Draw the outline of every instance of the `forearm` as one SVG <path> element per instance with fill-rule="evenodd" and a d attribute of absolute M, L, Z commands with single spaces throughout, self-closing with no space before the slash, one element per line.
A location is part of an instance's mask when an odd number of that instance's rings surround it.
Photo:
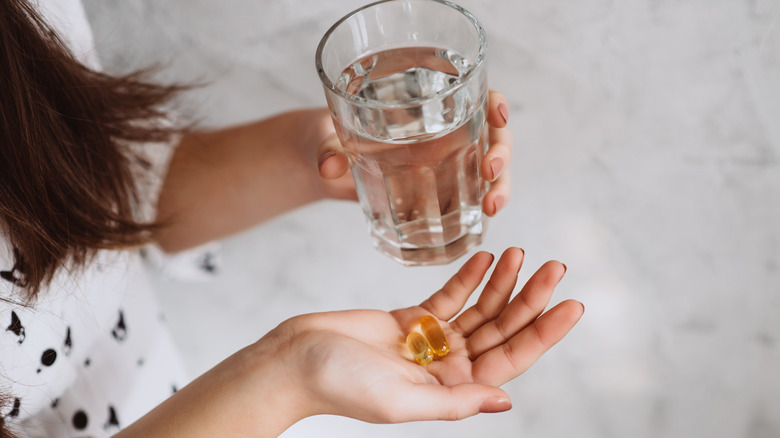
<path fill-rule="evenodd" d="M 143 437 L 148 438 L 165 437 L 169 438 L 182 437 L 192 438 L 203 437 L 276 437 L 293 424 L 306 416 L 307 403 L 302 402 L 304 398 L 295 390 L 298 386 L 290 378 L 275 353 L 254 345 L 242 350 L 227 359 L 180 390 L 167 400 L 118 434 L 117 438 Z"/>
<path fill-rule="evenodd" d="M 238 232 L 283 213 L 322 198 L 321 189 L 316 185 L 317 170 L 313 155 L 310 162 L 304 159 L 300 143 L 307 133 L 306 118 L 309 111 L 299 111 L 280 115 L 254 123 L 211 132 L 192 133 L 184 136 L 172 159 L 158 202 L 158 219 L 166 225 L 159 235 L 159 243 L 166 251 L 175 252 Z"/>

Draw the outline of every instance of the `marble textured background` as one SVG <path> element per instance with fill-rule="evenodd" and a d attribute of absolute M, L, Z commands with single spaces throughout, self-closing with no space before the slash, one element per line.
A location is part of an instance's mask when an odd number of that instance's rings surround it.
<path fill-rule="evenodd" d="M 296 424 L 284 437 L 332 436 L 415 437 L 529 436 L 542 437 L 780 437 L 780 141 L 780 2 L 767 0 L 633 0 L 473 1 L 461 2 L 484 22 L 490 36 L 490 85 L 505 93 L 511 105 L 510 125 L 515 136 L 512 202 L 491 224 L 484 248 L 496 253 L 513 244 L 528 252 L 522 279 L 549 258 L 563 260 L 570 268 L 553 301 L 571 297 L 585 302 L 586 314 L 574 331 L 524 375 L 505 386 L 514 401 L 513 411 L 450 423 L 369 425 L 341 418 L 317 417 Z M 162 300 L 192 372 L 198 374 L 294 314 L 325 310 L 361 307 L 389 309 L 421 301 L 456 270 L 456 266 L 403 269 L 371 249 L 358 205 L 342 202 L 323 202 L 303 208 L 222 243 L 223 266 L 213 280 L 194 284 L 159 277 Z M 204 126 L 214 127 L 246 121 L 291 108 L 325 105 L 312 63 L 319 38 L 334 20 L 363 2 L 356 1 L 188 0 L 85 1 L 101 57 L 109 71 L 120 72 L 161 62 L 160 80 L 207 82 L 182 98 L 184 108 Z"/>

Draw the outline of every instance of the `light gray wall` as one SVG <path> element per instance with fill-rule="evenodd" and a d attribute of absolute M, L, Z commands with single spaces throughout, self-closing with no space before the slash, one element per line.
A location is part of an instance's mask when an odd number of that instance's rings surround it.
<path fill-rule="evenodd" d="M 490 83 L 509 98 L 514 144 L 512 202 L 490 225 L 483 248 L 498 253 L 511 244 L 525 248 L 527 256 L 522 280 L 549 258 L 561 259 L 570 268 L 554 299 L 575 298 L 586 303 L 585 317 L 569 336 L 525 374 L 505 387 L 514 401 L 513 411 L 458 422 L 380 426 L 333 418 L 313 418 L 298 424 L 284 436 L 463 437 L 780 437 L 780 163 L 780 2 L 767 0 L 613 1 L 609 0 L 471 1 L 462 3 L 483 21 L 490 35 Z M 360 210 L 356 204 L 327 202 L 307 207 L 222 243 L 222 270 L 211 282 L 193 283 L 159 279 L 163 303 L 193 373 L 198 374 L 295 313 L 358 307 L 389 309 L 421 301 L 456 270 L 456 266 L 411 269 L 398 266 L 371 249 Z M 338 17 L 362 3 L 357 1 L 131 0 L 120 2 L 86 1 L 102 60 L 109 71 L 118 72 L 161 62 L 160 80 L 205 82 L 182 99 L 185 112 L 206 127 L 232 124 L 303 106 L 325 105 L 312 61 L 319 38 Z"/>

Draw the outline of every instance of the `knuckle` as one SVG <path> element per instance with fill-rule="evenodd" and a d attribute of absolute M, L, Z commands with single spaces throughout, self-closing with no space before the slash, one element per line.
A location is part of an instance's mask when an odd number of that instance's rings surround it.
<path fill-rule="evenodd" d="M 457 406 L 451 406 L 442 412 L 442 417 L 439 419 L 446 421 L 456 421 L 462 419 L 460 411 Z"/>
<path fill-rule="evenodd" d="M 503 344 L 502 350 L 504 354 L 506 359 L 510 365 L 513 370 L 518 371 L 521 369 L 518 360 L 517 362 L 515 347 L 510 342 L 506 342 L 508 343 Z"/>

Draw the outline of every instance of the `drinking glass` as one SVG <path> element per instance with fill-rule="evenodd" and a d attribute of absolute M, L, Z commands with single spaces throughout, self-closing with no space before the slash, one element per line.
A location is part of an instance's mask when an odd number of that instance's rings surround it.
<path fill-rule="evenodd" d="M 487 147 L 486 110 L 488 90 L 485 62 L 487 43 L 484 29 L 473 15 L 458 5 L 442 0 L 387 0 L 370 4 L 348 14 L 329 29 L 320 42 L 316 54 L 316 65 L 337 132 L 347 156 L 360 203 L 365 215 L 374 244 L 379 251 L 406 265 L 446 264 L 456 259 L 481 242 L 487 219 L 480 206 L 489 184 L 480 176 L 479 169 Z"/>

